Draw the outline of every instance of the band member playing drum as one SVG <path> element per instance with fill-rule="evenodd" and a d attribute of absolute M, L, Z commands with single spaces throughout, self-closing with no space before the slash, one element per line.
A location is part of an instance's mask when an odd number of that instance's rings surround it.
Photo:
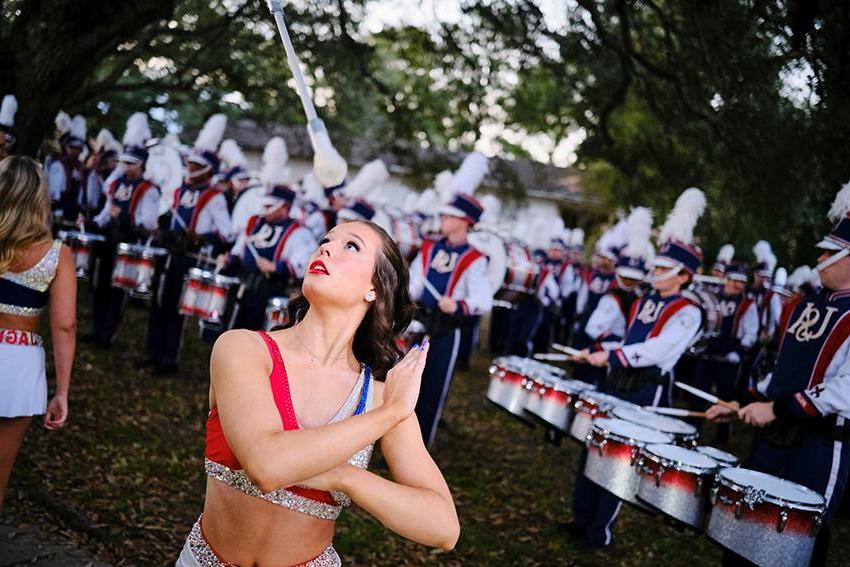
<path fill-rule="evenodd" d="M 239 268 L 243 288 L 240 293 L 238 310 L 233 327 L 252 330 L 260 330 L 264 328 L 266 310 L 269 300 L 273 297 L 286 295 L 287 285 L 304 277 L 308 258 L 316 248 L 317 244 L 311 233 L 290 216 L 291 205 L 295 197 L 294 191 L 286 186 L 274 186 L 265 200 L 263 217 L 255 216 L 250 219 L 244 232 L 238 236 L 231 253 L 230 266 Z"/>
<path fill-rule="evenodd" d="M 14 461 L 33 416 L 44 414 L 43 426 L 52 431 L 65 426 L 68 414 L 68 396 L 75 349 L 76 305 L 76 282 L 74 261 L 69 250 L 58 240 L 52 240 L 49 223 L 50 207 L 49 197 L 40 166 L 29 157 L 10 156 L 0 161 L 0 512 Z M 41 314 L 48 306 L 55 362 L 56 387 L 49 404 L 43 341 L 39 334 Z"/>
<path fill-rule="evenodd" d="M 412 306 L 407 292 L 408 274 L 397 246 L 383 230 L 370 222 L 343 222 L 328 233 L 311 257 L 300 295 L 289 304 L 290 327 L 267 334 L 234 329 L 221 336 L 213 349 L 205 466 L 208 477 L 204 511 L 190 533 L 176 566 L 273 565 L 337 566 L 342 564 L 332 545 L 336 517 L 352 501 L 394 532 L 419 543 L 452 550 L 459 536 L 459 524 L 451 494 L 442 475 L 425 448 L 413 413 L 429 346 L 414 346 L 403 359 L 394 341 L 411 320 Z M 367 471 L 372 449 L 378 439 L 393 481 Z"/>
<path fill-rule="evenodd" d="M 475 197 L 459 193 L 450 204 L 439 209 L 443 237 L 438 241 L 428 240 L 423 242 L 421 250 L 411 264 L 410 295 L 422 307 L 416 318 L 424 323 L 431 337 L 431 351 L 424 371 L 422 388 L 416 408 L 416 413 L 427 447 L 433 443 L 441 414 L 447 397 L 454 371 L 461 338 L 461 325 L 466 317 L 485 314 L 492 308 L 492 294 L 487 276 L 487 259 L 483 254 L 469 245 L 467 241 L 468 230 L 480 219 L 482 209 Z"/>
<path fill-rule="evenodd" d="M 660 241 L 665 242 L 654 261 L 651 283 L 653 291 L 633 303 L 622 347 L 591 353 L 586 349 L 575 360 L 608 369 L 603 391 L 643 406 L 671 406 L 672 370 L 700 330 L 702 317 L 699 307 L 680 294 L 702 263 L 702 252 L 691 243 L 694 224 L 705 207 L 705 196 L 697 189 L 689 189 L 680 196 L 673 211 L 661 231 Z M 574 516 L 572 528 L 590 547 L 607 547 L 612 541 L 611 529 L 622 504 L 617 497 L 603 489 L 599 488 L 595 491 L 575 491 L 580 500 L 573 503 Z"/>
<path fill-rule="evenodd" d="M 117 244 L 123 242 L 134 242 L 139 239 L 149 237 L 157 227 L 161 195 L 160 188 L 142 177 L 148 154 L 145 144 L 150 136 L 147 115 L 140 112 L 132 115 L 128 121 L 124 139 L 125 147 L 119 158 L 124 173 L 108 185 L 106 203 L 93 222 L 107 237 L 106 241 L 99 244 L 97 258 L 98 264 L 92 284 L 93 298 L 92 308 L 93 332 L 84 339 L 102 346 L 111 346 L 120 323 L 126 299 L 126 291 L 112 286 L 112 275 L 115 264 Z"/>
<path fill-rule="evenodd" d="M 824 289 L 801 299 L 788 319 L 787 327 L 779 329 L 780 346 L 774 370 L 757 387 L 755 402 L 752 397 L 741 397 L 737 418 L 760 429 L 750 454 L 741 466 L 781 477 L 809 488 L 824 496 L 827 506 L 812 558 L 811 565 L 825 565 L 830 534 L 829 526 L 842 502 L 850 476 L 850 322 L 850 185 L 846 185 L 839 193 L 829 215 L 837 224 L 817 246 L 823 250 L 817 268 Z M 734 412 L 716 404 L 708 410 L 708 418 L 720 421 L 728 420 Z"/>
<path fill-rule="evenodd" d="M 195 150 L 187 159 L 187 174 L 183 185 L 175 191 L 173 208 L 171 214 L 170 229 L 163 234 L 163 238 L 171 254 L 165 276 L 151 303 L 145 366 L 156 366 L 159 373 L 176 372 L 185 317 L 177 311 L 185 274 L 200 261 L 215 258 L 215 251 L 232 241 L 230 217 L 225 196 L 211 185 L 211 179 L 218 169 L 219 161 L 215 152 L 224 130 L 226 119 L 223 115 L 214 115 L 208 121 L 199 135 Z"/>
<path fill-rule="evenodd" d="M 76 115 L 71 122 L 70 129 L 60 137 L 61 154 L 57 159 L 52 160 L 47 171 L 47 181 L 50 195 L 53 203 L 52 207 L 56 218 L 63 219 L 67 222 L 73 224 L 77 222 L 81 207 L 83 189 L 82 184 L 82 164 L 80 160 L 83 150 L 87 148 L 86 139 L 86 119 L 82 116 Z"/>
<path fill-rule="evenodd" d="M 736 392 L 742 361 L 747 358 L 758 337 L 759 324 L 757 307 L 753 299 L 745 294 L 747 277 L 746 269 L 738 263 L 731 263 L 726 266 L 724 287 L 718 298 L 721 321 L 718 335 L 710 340 L 705 351 L 699 355 L 693 370 L 693 385 L 701 390 L 710 391 L 716 385 L 716 395 L 725 400 L 732 399 Z M 694 396 L 689 396 L 689 405 L 692 409 L 702 411 L 707 407 L 707 403 Z M 727 442 L 729 435 L 729 427 L 725 424 L 717 427 L 717 442 Z"/>

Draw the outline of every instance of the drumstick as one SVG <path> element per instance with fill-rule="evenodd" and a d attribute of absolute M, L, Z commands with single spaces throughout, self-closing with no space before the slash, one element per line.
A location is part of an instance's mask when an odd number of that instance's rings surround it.
<path fill-rule="evenodd" d="M 572 357 L 578 357 L 582 352 L 578 350 L 571 347 L 566 346 L 555 343 L 554 342 L 551 346 L 553 349 L 558 350 Z"/>
<path fill-rule="evenodd" d="M 438 300 L 442 298 L 442 294 L 440 294 L 427 278 L 428 277 L 423 277 L 423 285 L 428 292 L 431 293 L 434 298 Z"/>
<path fill-rule="evenodd" d="M 551 353 L 533 353 L 533 358 L 538 360 L 561 361 L 566 361 L 571 360 L 571 356 L 563 354 Z"/>
<path fill-rule="evenodd" d="M 674 385 L 690 393 L 711 403 L 716 404 L 737 412 L 738 408 L 733 404 L 727 401 L 721 400 L 718 397 L 689 385 L 683 383 L 678 381 L 674 381 Z"/>
<path fill-rule="evenodd" d="M 706 418 L 706 412 L 692 411 L 683 409 L 675 408 L 644 406 L 644 409 L 658 414 L 683 417 L 695 417 Z"/>
<path fill-rule="evenodd" d="M 259 269 L 260 260 L 260 256 L 256 249 L 251 242 L 246 239 L 246 246 L 253 257 Z M 269 274 L 263 271 L 263 277 L 268 278 Z"/>

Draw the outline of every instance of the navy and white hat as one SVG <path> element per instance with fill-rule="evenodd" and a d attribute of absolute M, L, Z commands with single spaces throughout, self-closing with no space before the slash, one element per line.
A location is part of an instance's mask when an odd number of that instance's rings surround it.
<path fill-rule="evenodd" d="M 141 112 L 137 112 L 129 116 L 123 140 L 124 147 L 123 151 L 119 156 L 119 161 L 129 163 L 143 163 L 147 161 L 148 157 L 148 151 L 146 145 L 151 136 L 151 131 L 149 125 L 147 113 Z"/>
<path fill-rule="evenodd" d="M 615 225 L 604 232 L 596 243 L 594 253 L 613 262 L 617 262 L 622 251 L 628 242 L 628 223 L 626 219 L 621 219 Z"/>
<path fill-rule="evenodd" d="M 662 246 L 654 262 L 654 266 L 670 268 L 681 266 L 687 271 L 692 274 L 696 273 L 703 262 L 703 255 L 701 250 L 698 246 L 678 241 L 669 241 Z"/>
<path fill-rule="evenodd" d="M 334 195 L 342 194 L 347 184 L 347 180 L 343 180 L 342 182 L 333 186 L 329 187 L 324 187 L 324 191 L 326 199 L 331 199 Z"/>
<path fill-rule="evenodd" d="M 735 247 L 731 244 L 725 244 L 720 249 L 718 253 L 714 264 L 713 264 L 711 269 L 725 274 L 727 267 L 733 260 L 735 252 Z"/>
<path fill-rule="evenodd" d="M 483 207 L 475 197 L 467 194 L 459 193 L 447 204 L 440 207 L 439 212 L 440 215 L 462 218 L 466 220 L 473 225 L 478 223 L 483 212 Z"/>
<path fill-rule="evenodd" d="M 60 137 L 60 144 L 66 148 L 77 148 L 81 150 L 85 149 L 87 147 L 86 140 L 86 121 L 84 117 L 80 115 L 75 115 L 71 122 L 70 130 Z"/>
<path fill-rule="evenodd" d="M 737 262 L 732 262 L 726 265 L 725 274 L 726 279 L 746 283 L 748 280 L 748 275 L 746 267 L 742 264 Z"/>
<path fill-rule="evenodd" d="M 831 230 L 816 246 L 821 249 L 832 251 L 839 251 L 850 247 L 850 181 L 841 188 L 832 205 L 828 215 L 829 219 L 834 223 Z"/>
<path fill-rule="evenodd" d="M 369 203 L 362 199 L 355 199 L 346 205 L 337 215 L 340 220 L 364 220 L 371 221 L 375 215 L 376 211 Z"/>
<path fill-rule="evenodd" d="M 226 168 L 221 176 L 221 180 L 228 182 L 238 179 L 250 179 L 247 167 L 247 159 L 236 141 L 232 139 L 227 139 L 222 142 L 218 152 L 218 156 L 221 164 L 226 164 Z"/>
<path fill-rule="evenodd" d="M 644 280 L 648 274 L 647 261 L 654 253 L 650 240 L 653 220 L 652 211 L 645 207 L 637 207 L 630 214 L 627 220 L 628 234 L 628 241 L 621 253 L 615 269 L 617 275 L 622 278 L 634 280 Z"/>
<path fill-rule="evenodd" d="M 267 207 L 278 208 L 286 204 L 291 204 L 294 202 L 296 195 L 295 191 L 288 186 L 284 185 L 278 185 L 271 188 L 267 194 L 263 197 L 262 204 Z"/>
<path fill-rule="evenodd" d="M 671 269 L 683 269 L 691 274 L 695 274 L 703 263 L 703 254 L 700 248 L 693 243 L 693 232 L 697 222 L 706 209 L 706 199 L 704 194 L 699 188 L 689 188 L 680 195 L 660 231 L 659 240 L 661 247 L 653 263 L 654 267 L 661 267 Z"/>
<path fill-rule="evenodd" d="M 238 179 L 249 179 L 250 175 L 248 171 L 241 165 L 237 165 L 228 169 L 224 174 L 223 177 L 224 180 L 229 182 Z"/>
<path fill-rule="evenodd" d="M 142 146 L 125 146 L 122 153 L 118 157 L 119 161 L 127 163 L 143 163 L 147 161 L 149 155 L 146 147 Z"/>
<path fill-rule="evenodd" d="M 227 117 L 223 114 L 214 114 L 207 121 L 201 130 L 192 151 L 187 158 L 187 162 L 196 164 L 209 169 L 213 174 L 217 173 L 220 166 L 220 160 L 217 154 L 218 147 L 222 139 L 227 122 Z"/>
<path fill-rule="evenodd" d="M 621 255 L 617 262 L 616 269 L 616 274 L 622 278 L 636 280 L 644 280 L 648 272 L 648 271 L 645 259 L 640 257 L 632 257 L 624 255 Z"/>
<path fill-rule="evenodd" d="M 754 268 L 755 273 L 765 278 L 772 278 L 777 262 L 777 258 L 773 252 L 770 244 L 764 240 L 759 240 L 754 247 L 753 251 L 756 257 L 756 264 Z"/>

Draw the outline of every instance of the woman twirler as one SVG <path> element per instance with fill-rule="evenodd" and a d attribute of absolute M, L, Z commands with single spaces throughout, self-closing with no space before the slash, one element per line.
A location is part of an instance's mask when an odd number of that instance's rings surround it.
<path fill-rule="evenodd" d="M 344 506 L 355 502 L 396 533 L 422 544 L 452 549 L 460 533 L 453 501 L 442 474 L 426 451 L 414 412 L 428 349 L 427 343 L 401 358 L 393 339 L 411 322 L 412 305 L 408 295 L 408 274 L 396 245 L 384 231 L 370 222 L 355 221 L 340 224 L 328 233 L 309 260 L 301 295 L 289 304 L 290 326 L 268 334 L 243 330 L 227 332 L 219 338 L 213 350 L 211 364 L 210 412 L 206 430 L 205 466 L 208 477 L 204 512 L 192 529 L 176 565 L 180 567 L 204 565 L 341 565 L 333 546 L 334 522 Z M 393 481 L 367 471 L 374 442 L 380 439 Z"/>
<path fill-rule="evenodd" d="M 45 414 L 43 424 L 49 431 L 64 427 L 68 414 L 68 394 L 76 340 L 76 285 L 74 261 L 69 250 L 58 241 L 52 240 L 49 224 L 50 202 L 40 166 L 28 157 L 10 156 L 0 162 L 0 509 L 16 455 L 33 416 Z M 56 385 L 55 394 L 48 404 L 45 359 L 42 337 L 38 335 L 40 315 L 48 305 L 55 361 Z"/>

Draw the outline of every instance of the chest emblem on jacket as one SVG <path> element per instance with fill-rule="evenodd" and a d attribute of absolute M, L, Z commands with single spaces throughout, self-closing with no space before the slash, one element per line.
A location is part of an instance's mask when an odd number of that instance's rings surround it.
<path fill-rule="evenodd" d="M 656 322 L 665 305 L 663 302 L 656 302 L 652 300 L 648 300 L 641 308 L 637 316 L 638 320 L 645 324 L 650 324 Z"/>
<path fill-rule="evenodd" d="M 792 336 L 799 342 L 807 342 L 821 338 L 828 328 L 833 316 L 839 310 L 834 307 L 827 307 L 825 311 L 820 310 L 812 303 L 807 303 L 806 306 L 797 318 L 788 329 L 788 334 Z"/>
<path fill-rule="evenodd" d="M 451 254 L 444 250 L 440 250 L 434 255 L 429 267 L 439 273 L 448 273 L 453 271 L 457 260 L 457 253 L 451 253 Z"/>
<path fill-rule="evenodd" d="M 261 249 L 272 247 L 276 245 L 280 238 L 283 232 L 283 227 L 267 225 L 263 225 L 255 234 L 251 235 L 249 239 L 256 248 Z"/>

